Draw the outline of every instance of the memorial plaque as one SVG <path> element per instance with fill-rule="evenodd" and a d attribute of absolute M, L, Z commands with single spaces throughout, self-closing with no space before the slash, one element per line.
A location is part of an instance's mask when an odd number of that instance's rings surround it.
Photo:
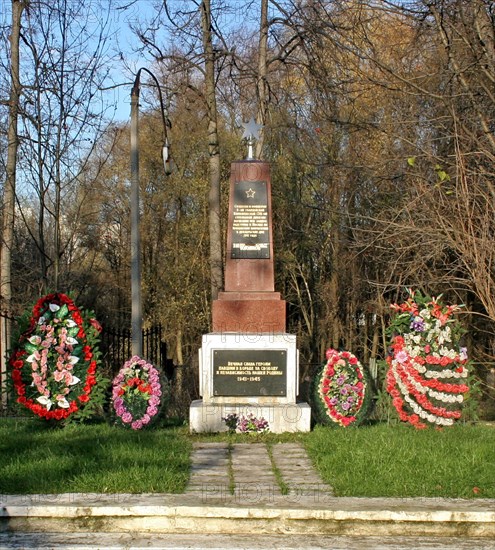
<path fill-rule="evenodd" d="M 226 350 L 213 350 L 213 395 L 218 396 L 285 396 L 287 391 L 287 354 L 286 350 L 246 349 L 236 349 Z"/>
<path fill-rule="evenodd" d="M 237 181 L 234 188 L 232 219 L 232 241 L 231 258 L 236 259 L 270 259 L 270 233 L 268 209 L 267 185 L 265 181 Z"/>

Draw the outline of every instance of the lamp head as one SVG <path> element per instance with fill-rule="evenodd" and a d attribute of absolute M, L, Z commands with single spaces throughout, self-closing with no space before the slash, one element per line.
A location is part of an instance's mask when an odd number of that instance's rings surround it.
<path fill-rule="evenodd" d="M 165 140 L 164 144 L 162 148 L 162 158 L 164 166 L 164 171 L 166 176 L 168 176 L 172 174 L 172 160 L 170 154 L 170 145 L 167 137 Z"/>

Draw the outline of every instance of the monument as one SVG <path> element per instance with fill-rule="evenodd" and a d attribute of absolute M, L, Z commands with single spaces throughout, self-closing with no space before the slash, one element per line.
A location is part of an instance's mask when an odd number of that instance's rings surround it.
<path fill-rule="evenodd" d="M 231 414 L 250 415 L 267 420 L 270 431 L 276 433 L 310 430 L 310 406 L 306 403 L 298 402 L 298 354 L 295 336 L 286 333 L 286 304 L 274 287 L 274 266 L 271 197 L 270 164 L 253 158 L 253 145 L 260 128 L 252 118 L 245 126 L 244 136 L 249 144 L 247 160 L 233 162 L 231 172 L 224 290 L 212 304 L 212 332 L 203 336 L 199 357 L 200 394 L 202 399 L 193 401 L 190 408 L 190 431 L 195 432 L 215 432 L 228 430 L 223 418 Z"/>

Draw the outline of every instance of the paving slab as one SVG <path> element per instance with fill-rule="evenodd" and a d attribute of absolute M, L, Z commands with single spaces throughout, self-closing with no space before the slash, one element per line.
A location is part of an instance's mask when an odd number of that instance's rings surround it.
<path fill-rule="evenodd" d="M 217 492 L 235 494 L 240 498 L 258 502 L 272 502 L 274 495 L 280 495 L 287 490 L 296 495 L 304 495 L 314 492 L 332 494 L 331 486 L 325 484 L 314 468 L 304 448 L 299 443 L 283 443 L 274 445 L 269 449 L 265 443 L 239 443 L 231 445 L 224 443 L 213 443 L 205 444 L 199 443 L 193 447 L 191 477 L 185 493 L 203 491 L 210 496 Z M 274 467 L 278 472 L 280 479 L 275 476 Z"/>
<path fill-rule="evenodd" d="M 298 443 L 275 444 L 271 448 L 274 463 L 279 471 L 283 481 L 291 494 L 305 494 L 312 492 L 324 493 L 328 495 L 332 495 L 333 491 L 330 485 L 326 484 L 315 469 L 304 448 Z"/>

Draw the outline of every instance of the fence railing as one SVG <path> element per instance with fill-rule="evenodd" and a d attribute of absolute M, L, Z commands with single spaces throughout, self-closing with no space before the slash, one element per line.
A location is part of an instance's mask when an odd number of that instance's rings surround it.
<path fill-rule="evenodd" d="M 125 362 L 131 357 L 132 341 L 130 329 L 116 329 L 104 327 L 101 334 L 100 349 L 102 353 L 102 359 L 104 367 L 107 373 L 111 375 L 115 375 Z M 168 364 L 166 354 L 166 345 L 162 340 L 162 328 L 159 324 L 142 330 L 142 341 L 143 357 L 154 365 L 164 370 L 167 370 Z"/>

